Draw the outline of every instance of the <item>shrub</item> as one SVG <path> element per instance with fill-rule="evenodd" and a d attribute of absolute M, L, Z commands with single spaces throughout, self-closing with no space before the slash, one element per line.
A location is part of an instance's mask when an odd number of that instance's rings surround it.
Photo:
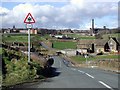
<path fill-rule="evenodd" d="M 4 64 L 3 66 L 6 72 L 3 76 L 4 77 L 3 80 L 3 85 L 6 86 L 13 85 L 24 82 L 32 80 L 34 80 L 34 79 L 36 76 L 38 71 L 41 71 L 41 67 L 40 66 L 37 62 L 32 62 L 32 61 L 30 62 L 34 65 L 30 66 L 32 65 L 28 65 L 27 58 L 28 57 L 21 54 L 23 53 L 19 52 L 7 50 L 4 50 L 4 52 L 2 52 L 7 54 L 3 55 L 2 59 L 4 63 Z M 16 58 L 12 57 L 11 59 L 9 58 L 12 54 L 13 56 L 16 55 L 20 57 L 18 61 Z"/>

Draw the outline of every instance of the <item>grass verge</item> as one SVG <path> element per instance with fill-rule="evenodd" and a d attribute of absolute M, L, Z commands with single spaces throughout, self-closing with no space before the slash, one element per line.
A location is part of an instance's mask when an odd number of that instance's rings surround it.
<path fill-rule="evenodd" d="M 98 56 L 93 57 L 89 57 L 88 56 L 87 61 L 94 60 L 98 60 L 111 59 L 118 59 L 120 57 L 117 55 L 100 55 Z M 74 56 L 72 57 L 70 58 L 78 63 L 82 63 L 80 62 L 86 61 L 86 58 L 82 56 Z"/>

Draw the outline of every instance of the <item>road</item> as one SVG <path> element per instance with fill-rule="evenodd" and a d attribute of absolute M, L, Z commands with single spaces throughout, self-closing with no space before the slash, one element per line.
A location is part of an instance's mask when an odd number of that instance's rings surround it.
<path fill-rule="evenodd" d="M 24 84 L 16 87 L 21 88 L 21 87 L 24 88 L 81 88 L 90 90 L 89 89 L 91 88 L 91 90 L 95 89 L 96 90 L 100 89 L 105 90 L 120 90 L 116 88 L 118 88 L 118 74 L 113 72 L 108 72 L 100 69 L 94 68 L 76 68 L 71 66 L 70 63 L 71 62 L 68 62 L 62 58 L 58 56 L 53 56 L 54 60 L 54 63 L 51 69 L 49 70 L 52 71 L 48 74 L 51 74 L 47 76 L 50 76 L 45 80 L 39 82 L 28 84 Z M 44 47 L 49 50 L 53 50 L 52 49 L 43 43 L 41 43 L 43 47 Z"/>
<path fill-rule="evenodd" d="M 76 68 L 69 66 L 68 62 L 65 60 L 57 56 L 55 56 L 53 57 L 55 61 L 53 66 L 52 69 L 53 69 L 51 74 L 53 74 L 53 76 L 49 78 L 48 77 L 45 81 L 41 82 L 34 83 L 29 85 L 25 85 L 24 87 L 29 88 L 90 88 L 98 90 L 99 88 L 103 90 L 119 90 L 115 88 L 118 88 L 118 74 L 112 72 L 108 72 L 103 70 L 92 68 Z"/>

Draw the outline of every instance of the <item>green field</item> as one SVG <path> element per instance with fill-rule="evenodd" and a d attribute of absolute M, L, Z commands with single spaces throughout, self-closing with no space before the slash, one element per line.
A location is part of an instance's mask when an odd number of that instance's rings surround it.
<path fill-rule="evenodd" d="M 78 34 L 66 34 L 70 37 L 82 39 L 95 39 L 95 36 L 85 36 Z"/>
<path fill-rule="evenodd" d="M 28 38 L 27 40 L 27 36 L 11 36 L 7 37 L 4 37 L 3 40 L 5 40 L 7 42 L 15 42 L 13 41 L 20 42 L 27 42 Z"/>
<path fill-rule="evenodd" d="M 90 60 L 97 60 L 110 59 L 118 59 L 118 55 L 101 55 L 93 57 L 89 57 L 87 58 L 88 62 Z M 71 58 L 71 59 L 79 63 L 84 62 L 82 61 L 86 61 L 86 58 L 82 56 L 74 56 L 72 57 Z"/>
<path fill-rule="evenodd" d="M 110 36 L 118 38 L 120 35 L 120 33 L 115 33 L 117 34 L 106 34 L 102 36 L 104 39 L 108 39 L 109 37 Z"/>
<path fill-rule="evenodd" d="M 5 35 L 4 37 L 3 35 L 3 39 L 2 37 L 3 41 L 8 42 L 16 42 L 14 41 L 19 42 L 27 42 L 28 41 L 28 37 L 27 36 L 23 36 L 13 35 Z"/>
<path fill-rule="evenodd" d="M 23 34 L 16 34 L 14 35 L 3 35 L 3 36 L 2 40 L 6 42 L 28 42 L 28 35 L 26 34 L 21 35 Z M 31 35 L 31 42 L 34 40 L 46 40 L 44 38 L 38 35 Z"/>
<path fill-rule="evenodd" d="M 54 42 L 53 43 L 53 48 L 61 50 L 64 49 L 75 49 L 76 47 L 76 42 L 62 42 L 56 41 Z"/>

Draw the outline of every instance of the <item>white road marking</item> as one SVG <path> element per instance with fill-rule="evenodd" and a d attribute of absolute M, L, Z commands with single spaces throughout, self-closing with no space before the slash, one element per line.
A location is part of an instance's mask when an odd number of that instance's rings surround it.
<path fill-rule="evenodd" d="M 92 78 L 95 78 L 93 76 L 87 73 L 85 73 L 86 75 Z"/>
<path fill-rule="evenodd" d="M 108 85 L 101 81 L 98 82 L 100 83 L 111 90 L 115 90 L 109 86 Z"/>
<path fill-rule="evenodd" d="M 71 69 L 75 71 L 77 69 L 72 68 Z"/>
<path fill-rule="evenodd" d="M 80 73 L 86 73 L 84 71 L 78 70 Z"/>

